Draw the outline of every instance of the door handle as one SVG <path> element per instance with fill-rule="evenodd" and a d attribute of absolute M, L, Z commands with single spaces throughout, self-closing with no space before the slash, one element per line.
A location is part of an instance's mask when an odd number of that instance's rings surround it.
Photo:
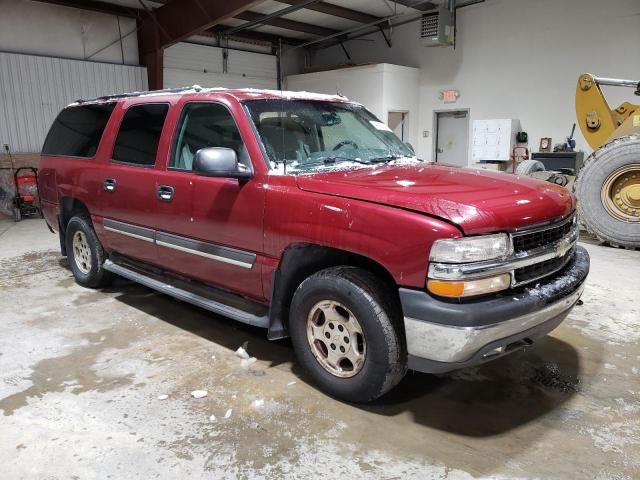
<path fill-rule="evenodd" d="M 157 194 L 159 199 L 163 201 L 168 202 L 172 200 L 174 195 L 174 189 L 172 186 L 160 185 L 157 190 Z"/>
<path fill-rule="evenodd" d="M 114 192 L 116 188 L 117 183 L 115 179 L 108 178 L 104 180 L 103 185 L 104 190 L 108 192 Z"/>

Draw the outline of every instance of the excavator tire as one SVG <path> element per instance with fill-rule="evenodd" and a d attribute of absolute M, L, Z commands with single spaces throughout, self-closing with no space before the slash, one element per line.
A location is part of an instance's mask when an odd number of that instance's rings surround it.
<path fill-rule="evenodd" d="M 630 249 L 640 248 L 640 135 L 632 135 L 618 138 L 606 144 L 597 150 L 588 158 L 578 176 L 576 187 L 579 214 L 583 224 L 587 230 L 603 242 L 615 247 L 624 247 Z"/>
<path fill-rule="evenodd" d="M 543 163 L 539 161 L 535 160 L 528 159 L 519 163 L 517 167 L 515 172 L 517 175 L 521 175 L 525 176 L 535 172 L 545 171 L 545 167 Z"/>

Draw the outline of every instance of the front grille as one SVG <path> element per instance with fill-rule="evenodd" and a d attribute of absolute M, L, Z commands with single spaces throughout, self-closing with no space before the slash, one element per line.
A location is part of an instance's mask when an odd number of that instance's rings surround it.
<path fill-rule="evenodd" d="M 512 234 L 514 251 L 516 253 L 524 252 L 549 245 L 568 235 L 571 231 L 574 225 L 574 215 L 567 219 L 540 229 L 536 229 L 530 232 L 516 233 Z"/>
<path fill-rule="evenodd" d="M 519 285 L 533 281 L 552 274 L 563 268 L 566 263 L 571 259 L 575 252 L 575 247 L 567 252 L 564 256 L 555 258 L 514 270 L 514 276 L 516 284 Z"/>

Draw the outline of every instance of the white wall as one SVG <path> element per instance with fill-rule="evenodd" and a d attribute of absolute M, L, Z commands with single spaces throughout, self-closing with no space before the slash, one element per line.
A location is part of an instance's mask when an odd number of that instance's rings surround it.
<path fill-rule="evenodd" d="M 428 139 L 421 136 L 416 149 L 422 158 L 432 159 L 433 110 L 470 108 L 470 124 L 475 119 L 504 118 L 518 118 L 529 135 L 532 150 L 537 151 L 540 137 L 551 136 L 555 144 L 565 139 L 575 121 L 574 98 L 576 81 L 580 73 L 589 72 L 602 76 L 638 79 L 640 75 L 640 56 L 635 49 L 640 42 L 640 0 L 488 0 L 484 3 L 458 10 L 458 35 L 456 48 L 426 48 L 421 45 L 419 37 L 420 21 L 397 27 L 392 34 L 393 47 L 388 49 L 379 33 L 369 36 L 372 41 L 356 40 L 345 43 L 354 63 L 387 62 L 421 68 L 419 131 L 430 131 Z M 315 54 L 314 65 L 330 65 L 344 62 L 344 54 L 338 45 Z M 624 100 L 638 102 L 631 89 L 607 89 L 612 107 Z M 440 89 L 453 88 L 460 90 L 461 96 L 455 105 L 446 105 L 438 97 Z M 577 132 L 578 147 L 590 152 L 582 136 Z"/>
<path fill-rule="evenodd" d="M 146 69 L 141 67 L 47 57 L 5 53 L 0 52 L 0 145 L 8 144 L 12 152 L 39 152 L 52 122 L 63 107 L 76 100 L 123 92 L 147 90 L 147 78 Z"/>
<path fill-rule="evenodd" d="M 117 17 L 110 15 L 72 8 L 46 4 L 29 0 L 0 0 L 0 51 L 16 53 L 23 53 L 77 59 L 85 59 L 93 53 L 119 38 Z M 94 61 L 138 65 L 137 35 L 134 33 L 123 39 L 124 59 L 123 63 L 121 46 L 119 41 L 90 59 Z M 123 36 L 136 29 L 135 20 L 120 17 L 120 26 Z"/>
<path fill-rule="evenodd" d="M 414 148 L 419 144 L 420 132 L 420 120 L 419 93 L 418 89 L 420 77 L 420 70 L 412 68 L 389 64 L 384 64 L 385 80 L 383 92 L 383 98 L 384 112 L 381 118 L 383 122 L 387 122 L 387 113 L 390 111 L 399 111 L 408 112 L 408 140 Z"/>
<path fill-rule="evenodd" d="M 364 66 L 287 76 L 286 86 L 288 90 L 299 91 L 306 91 L 336 95 L 343 95 L 356 102 L 362 103 L 377 116 L 384 120 L 383 112 L 383 65 L 366 65 Z"/>
<path fill-rule="evenodd" d="M 419 125 L 418 92 L 419 70 L 413 68 L 387 64 L 374 64 L 326 71 L 287 76 L 287 90 L 304 90 L 318 93 L 341 94 L 352 100 L 363 104 L 382 121 L 386 123 L 389 111 L 402 111 L 409 112 L 409 140 L 414 146 L 418 140 Z"/>

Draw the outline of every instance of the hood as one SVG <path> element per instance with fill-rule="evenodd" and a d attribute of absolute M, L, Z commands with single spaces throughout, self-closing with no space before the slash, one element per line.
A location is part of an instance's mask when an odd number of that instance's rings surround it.
<path fill-rule="evenodd" d="M 568 190 L 550 183 L 510 174 L 426 163 L 398 166 L 382 165 L 359 168 L 326 171 L 296 176 L 298 187 L 306 191 L 378 203 L 428 214 L 455 223 L 467 234 L 476 234 L 499 231 L 506 231 L 551 220 L 568 214 L 574 209 L 574 199 Z"/>

